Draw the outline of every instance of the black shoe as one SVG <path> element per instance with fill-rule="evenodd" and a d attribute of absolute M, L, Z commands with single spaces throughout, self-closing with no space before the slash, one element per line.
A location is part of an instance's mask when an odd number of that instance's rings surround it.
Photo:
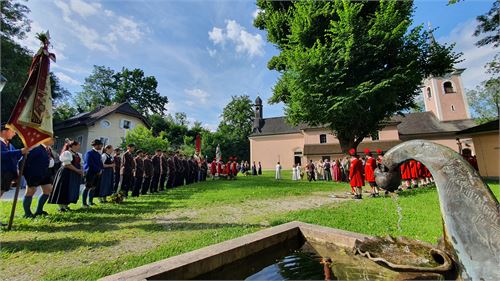
<path fill-rule="evenodd" d="M 59 208 L 58 211 L 61 212 L 66 212 L 69 211 L 65 208 Z"/>
<path fill-rule="evenodd" d="M 49 215 L 46 211 L 42 211 L 39 213 L 35 213 L 34 215 L 35 217 L 40 216 L 45 216 Z"/>
<path fill-rule="evenodd" d="M 36 217 L 32 214 L 25 214 L 24 213 L 23 218 L 33 218 Z"/>
<path fill-rule="evenodd" d="M 0 227 L 6 227 L 9 225 L 2 222 L 0 222 Z"/>

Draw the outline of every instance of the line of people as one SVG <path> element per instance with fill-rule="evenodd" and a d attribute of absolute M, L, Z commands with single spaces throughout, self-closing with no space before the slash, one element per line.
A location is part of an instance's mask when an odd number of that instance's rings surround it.
<path fill-rule="evenodd" d="M 168 155 L 166 151 L 158 149 L 152 154 L 138 150 L 134 154 L 135 144 L 128 144 L 126 152 L 122 156 L 120 148 L 115 149 L 110 145 L 106 145 L 103 150 L 103 144 L 98 138 L 91 143 L 92 148 L 83 155 L 79 152 L 81 144 L 74 140 L 67 140 L 60 154 L 55 153 L 51 148 L 54 143 L 54 139 L 48 139 L 41 144 L 29 149 L 16 150 L 6 139 L 11 139 L 16 133 L 7 136 L 7 130 L 2 130 L 2 194 L 10 189 L 11 182 L 16 178 L 23 155 L 27 155 L 23 175 L 27 183 L 26 191 L 23 201 L 24 217 L 30 218 L 48 214 L 43 210 L 45 203 L 58 204 L 60 212 L 70 211 L 69 205 L 77 203 L 80 197 L 80 186 L 84 183 L 84 188 L 81 194 L 81 201 L 84 208 L 94 205 L 94 198 L 98 198 L 101 203 L 107 202 L 107 197 L 118 193 L 127 198 L 130 191 L 132 196 L 137 196 L 149 193 L 155 193 L 179 186 L 206 180 L 208 167 L 203 158 L 187 157 L 181 156 L 177 153 Z M 43 190 L 34 213 L 31 209 L 32 199 L 38 186 Z M 60 166 L 56 166 L 56 156 Z"/>
<path fill-rule="evenodd" d="M 248 161 L 241 161 L 241 163 L 237 163 L 237 157 L 231 155 L 226 163 L 221 160 L 217 161 L 218 160 L 214 158 L 210 165 L 210 170 L 209 168 L 210 176 L 214 179 L 218 178 L 229 179 L 235 179 L 239 172 L 240 173 L 246 175 L 250 175 L 250 166 Z M 260 161 L 259 163 L 258 169 L 254 162 L 251 168 L 252 175 L 262 175 L 262 168 Z"/>

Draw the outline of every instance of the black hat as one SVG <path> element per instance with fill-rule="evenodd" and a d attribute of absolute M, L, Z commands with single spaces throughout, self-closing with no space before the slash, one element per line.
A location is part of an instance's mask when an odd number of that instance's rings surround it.
<path fill-rule="evenodd" d="M 1 131 L 7 130 L 10 129 L 6 127 L 7 123 L 6 122 L 2 122 L 1 125 Z"/>
<path fill-rule="evenodd" d="M 95 139 L 91 142 L 91 146 L 102 145 L 103 145 L 102 141 L 99 139 Z"/>

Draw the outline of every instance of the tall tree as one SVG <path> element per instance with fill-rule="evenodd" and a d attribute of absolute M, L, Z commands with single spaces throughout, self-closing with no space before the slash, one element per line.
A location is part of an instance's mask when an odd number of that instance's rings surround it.
<path fill-rule="evenodd" d="M 163 115 L 166 110 L 166 106 L 168 102 L 168 98 L 166 96 L 162 96 L 157 91 L 157 79 L 153 76 L 145 76 L 143 71 L 139 69 L 130 70 L 124 67 L 121 72 L 115 74 L 114 76 L 116 83 L 116 95 L 114 99 L 115 102 L 123 102 L 127 101 L 139 111 L 146 116 L 149 116 L 155 113 L 158 114 Z"/>
<path fill-rule="evenodd" d="M 85 78 L 84 84 L 82 86 L 82 91 L 76 94 L 75 101 L 78 111 L 83 112 L 91 111 L 101 105 L 106 106 L 111 105 L 113 100 L 116 96 L 116 90 L 115 71 L 107 67 L 94 65 L 93 71 L 89 76 Z"/>
<path fill-rule="evenodd" d="M 484 82 L 477 86 L 475 90 L 470 90 L 466 92 L 467 99 L 472 109 L 473 116 L 477 121 L 479 123 L 484 123 L 500 117 L 500 78 L 495 78 Z"/>
<path fill-rule="evenodd" d="M 254 113 L 252 107 L 252 102 L 248 95 L 242 95 L 240 96 L 232 96 L 230 102 L 225 106 L 221 115 L 221 121 L 220 126 L 228 126 L 229 128 L 234 134 L 243 138 L 248 138 L 252 131 L 252 125 L 253 117 Z"/>
<path fill-rule="evenodd" d="M 169 147 L 169 142 L 166 136 L 163 132 L 158 136 L 154 136 L 151 130 L 143 126 L 137 126 L 127 132 L 126 136 L 122 143 L 122 148 L 125 148 L 126 144 L 132 143 L 136 145 L 140 150 L 146 151 L 150 153 L 154 153 L 156 149 L 168 150 L 170 146 Z"/>
<path fill-rule="evenodd" d="M 476 42 L 476 46 L 483 46 L 491 44 L 497 48 L 500 44 L 500 1 L 495 0 L 490 10 L 485 14 L 481 15 L 476 18 L 479 23 L 474 33 L 475 36 L 486 35 L 485 37 Z"/>
<path fill-rule="evenodd" d="M 1 14 L 0 21 L 0 27 L 1 25 L 0 34 L 2 39 L 7 38 L 11 39 L 16 38 L 21 39 L 25 38 L 27 32 L 31 31 L 31 21 L 28 17 L 30 10 L 27 6 L 12 0 L 1 0 L 0 10 Z"/>
<path fill-rule="evenodd" d="M 347 1 L 349 0 L 276 2 L 269 0 L 258 0 L 257 5 L 262 11 L 254 21 L 254 25 L 268 33 L 267 39 L 276 46 L 281 52 L 269 61 L 268 67 L 282 74 L 273 89 L 273 96 L 270 101 L 274 103 L 284 102 L 287 119 L 293 124 L 304 123 L 328 126 L 337 137 L 344 152 L 351 148 L 356 148 L 362 140 L 372 132 L 381 128 L 381 121 L 414 105 L 413 98 L 417 93 L 422 79 L 429 75 L 441 75 L 450 69 L 460 56 L 452 52 L 452 46 L 442 46 L 432 40 L 421 24 L 410 30 L 412 24 L 413 2 L 392 0 L 374 1 Z"/>

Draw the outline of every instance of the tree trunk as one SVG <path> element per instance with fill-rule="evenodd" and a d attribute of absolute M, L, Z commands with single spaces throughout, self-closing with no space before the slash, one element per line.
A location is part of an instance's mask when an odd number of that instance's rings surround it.
<path fill-rule="evenodd" d="M 359 145 L 355 143 L 355 141 L 354 137 L 345 137 L 337 136 L 337 137 L 339 140 L 340 146 L 343 153 L 348 154 L 348 151 L 352 148 L 357 149 L 357 145 Z"/>

